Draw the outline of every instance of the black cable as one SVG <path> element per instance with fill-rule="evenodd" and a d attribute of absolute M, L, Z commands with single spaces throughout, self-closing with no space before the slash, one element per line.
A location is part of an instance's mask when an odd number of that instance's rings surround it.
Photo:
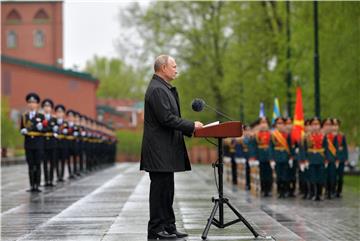
<path fill-rule="evenodd" d="M 205 137 L 205 140 L 212 144 L 213 145 L 217 147 L 219 145 L 217 144 Z"/>

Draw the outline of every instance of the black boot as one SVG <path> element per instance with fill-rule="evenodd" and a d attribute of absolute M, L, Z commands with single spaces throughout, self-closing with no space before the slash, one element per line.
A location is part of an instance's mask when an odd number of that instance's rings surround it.
<path fill-rule="evenodd" d="M 322 199 L 321 200 L 322 190 L 322 186 L 321 184 L 317 184 L 316 187 L 315 196 L 314 200 L 317 201 L 321 201 Z"/>
<path fill-rule="evenodd" d="M 309 194 L 309 188 L 310 190 L 308 183 L 303 182 L 305 183 L 301 184 L 303 185 L 302 188 L 302 192 L 303 196 L 302 199 L 307 199 L 307 198 Z"/>
<path fill-rule="evenodd" d="M 310 192 L 308 196 L 309 201 L 310 200 L 314 198 L 315 196 L 315 191 L 316 187 L 315 189 L 316 184 L 312 183 L 310 183 Z"/>
<path fill-rule="evenodd" d="M 336 194 L 336 197 L 340 198 L 341 196 L 343 185 L 343 180 L 339 180 L 338 182 Z"/>

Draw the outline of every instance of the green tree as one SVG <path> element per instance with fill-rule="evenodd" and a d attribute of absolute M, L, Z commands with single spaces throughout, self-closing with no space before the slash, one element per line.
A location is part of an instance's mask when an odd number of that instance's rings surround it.
<path fill-rule="evenodd" d="M 2 97 L 1 110 L 1 147 L 4 148 L 14 148 L 20 144 L 22 139 L 20 134 L 13 122 L 9 117 L 9 107 L 7 99 L 4 97 Z"/>
<path fill-rule="evenodd" d="M 119 59 L 111 58 L 113 59 L 108 59 L 104 57 L 99 57 L 95 56 L 92 60 L 87 61 L 86 67 L 86 71 L 92 74 L 98 78 L 100 82 L 97 92 L 97 97 L 116 98 L 129 98 L 142 99 L 144 93 L 145 87 L 145 83 L 143 75 L 139 70 L 134 70 L 131 66 L 126 64 Z"/>

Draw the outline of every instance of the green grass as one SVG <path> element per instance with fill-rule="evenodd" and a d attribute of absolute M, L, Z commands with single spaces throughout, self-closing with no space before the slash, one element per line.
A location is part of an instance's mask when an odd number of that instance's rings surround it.
<path fill-rule="evenodd" d="M 357 193 L 360 193 L 360 176 L 358 175 L 345 175 L 344 178 L 344 189 L 347 189 Z"/>

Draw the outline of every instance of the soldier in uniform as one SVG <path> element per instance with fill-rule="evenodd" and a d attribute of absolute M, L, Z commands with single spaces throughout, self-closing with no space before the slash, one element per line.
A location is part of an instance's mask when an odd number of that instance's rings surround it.
<path fill-rule="evenodd" d="M 293 157 L 290 148 L 291 145 L 290 140 L 290 135 L 286 132 L 286 128 L 284 124 L 284 119 L 278 116 L 275 120 L 275 128 L 271 135 L 270 149 L 272 166 L 275 166 L 277 181 L 277 187 L 279 198 L 285 198 L 285 197 L 289 190 L 289 172 L 290 166 L 289 164 Z"/>
<path fill-rule="evenodd" d="M 82 115 L 78 112 L 76 112 L 75 115 L 75 124 L 78 128 L 78 133 L 77 138 L 78 148 L 77 153 L 79 161 L 79 173 L 83 173 L 84 171 L 84 142 L 83 138 L 84 138 L 83 134 L 85 134 L 84 132 L 84 128 L 82 125 L 82 119 L 81 121 Z"/>
<path fill-rule="evenodd" d="M 323 120 L 322 125 L 323 132 L 326 138 L 327 143 L 327 147 L 325 153 L 325 162 L 326 194 L 327 198 L 330 199 L 332 198 L 333 192 L 335 188 L 336 180 L 336 166 L 335 162 L 338 160 L 337 155 L 338 150 L 337 152 L 338 147 L 337 140 L 333 132 L 333 122 L 331 118 L 325 118 L 327 119 Z"/>
<path fill-rule="evenodd" d="M 54 171 L 56 168 L 56 150 L 57 142 L 56 137 L 58 130 L 57 120 L 53 115 L 54 102 L 50 99 L 44 99 L 41 104 L 44 114 L 45 119 L 44 122 L 44 129 L 43 127 L 44 135 L 44 161 L 43 165 L 45 182 L 45 186 L 50 187 L 54 186 L 53 182 L 54 176 Z"/>
<path fill-rule="evenodd" d="M 258 130 L 255 135 L 255 148 L 251 160 L 257 159 L 261 165 L 259 165 L 260 171 L 260 183 L 262 192 L 264 197 L 268 197 L 271 192 L 273 179 L 271 166 L 270 165 L 270 142 L 271 134 L 269 130 L 269 121 L 265 118 L 260 118 L 258 121 Z"/>
<path fill-rule="evenodd" d="M 56 165 L 57 167 L 57 181 L 59 182 L 63 182 L 64 180 L 65 161 L 69 159 L 68 156 L 68 149 L 67 140 L 65 139 L 68 132 L 68 125 L 66 121 L 64 120 L 65 116 L 65 113 L 66 109 L 64 105 L 60 104 L 55 106 L 55 110 L 57 121 L 58 128 L 58 132 L 57 139 L 58 137 L 57 146 L 57 155 L 56 153 L 57 159 Z"/>
<path fill-rule="evenodd" d="M 27 106 L 29 110 L 21 116 L 20 130 L 21 134 L 25 136 L 24 144 L 26 159 L 28 166 L 29 180 L 31 188 L 27 191 L 36 192 L 42 192 L 39 188 L 41 181 L 41 163 L 43 159 L 44 142 L 43 135 L 43 121 L 45 120 L 44 115 L 38 112 L 38 108 L 40 100 L 40 97 L 35 93 L 29 93 L 26 97 Z"/>
<path fill-rule="evenodd" d="M 76 127 L 74 122 L 75 120 L 75 111 L 70 109 L 66 111 L 66 118 L 68 125 L 66 137 L 68 148 L 68 163 L 69 177 L 70 179 L 74 179 L 77 171 L 77 157 L 76 153 L 77 149 L 77 144 L 75 138 L 75 132 L 77 131 L 77 127 Z M 71 168 L 71 163 L 73 164 L 73 168 Z"/>
<path fill-rule="evenodd" d="M 290 147 L 290 151 L 294 157 L 289 159 L 289 171 L 288 175 L 289 181 L 289 185 L 288 196 L 291 197 L 295 197 L 296 186 L 297 180 L 296 181 L 298 165 L 299 157 L 299 149 L 300 143 L 299 143 L 294 140 L 293 139 L 291 135 L 293 125 L 293 121 L 291 117 L 287 117 L 286 119 L 285 117 L 285 130 L 288 134 L 290 139 L 290 144 L 289 149 Z"/>
<path fill-rule="evenodd" d="M 311 188 L 309 176 L 309 163 L 305 156 L 305 141 L 307 137 L 307 136 L 311 134 L 310 119 L 306 119 L 304 125 L 304 137 L 302 138 L 300 143 L 298 143 L 298 150 L 297 154 L 296 154 L 299 165 L 299 185 L 300 193 L 303 194 L 303 199 L 308 199 L 311 195 Z"/>
<path fill-rule="evenodd" d="M 254 146 L 254 139 L 251 132 L 250 126 L 244 125 L 244 132 L 242 137 L 238 139 L 237 148 L 237 155 L 245 159 L 245 166 L 246 190 L 250 190 L 251 188 L 250 166 L 249 163 L 250 151 L 253 150 Z"/>
<path fill-rule="evenodd" d="M 311 134 L 307 136 L 305 144 L 306 152 L 306 157 L 309 162 L 309 172 L 310 178 L 311 188 L 314 192 L 313 200 L 320 201 L 322 193 L 322 189 L 324 182 L 324 170 L 325 156 L 325 152 L 327 148 L 327 142 L 325 136 L 321 131 L 320 126 L 320 120 L 316 117 L 310 120 L 311 130 Z"/>
<path fill-rule="evenodd" d="M 339 128 L 341 124 L 340 120 L 339 120 L 335 118 L 333 119 L 334 129 L 334 134 L 337 141 L 338 147 L 337 151 L 336 170 L 336 197 L 341 197 L 342 190 L 343 186 L 343 182 L 344 170 L 345 165 L 347 165 L 348 161 L 348 151 L 346 139 L 345 135 L 341 132 L 340 133 Z"/>

